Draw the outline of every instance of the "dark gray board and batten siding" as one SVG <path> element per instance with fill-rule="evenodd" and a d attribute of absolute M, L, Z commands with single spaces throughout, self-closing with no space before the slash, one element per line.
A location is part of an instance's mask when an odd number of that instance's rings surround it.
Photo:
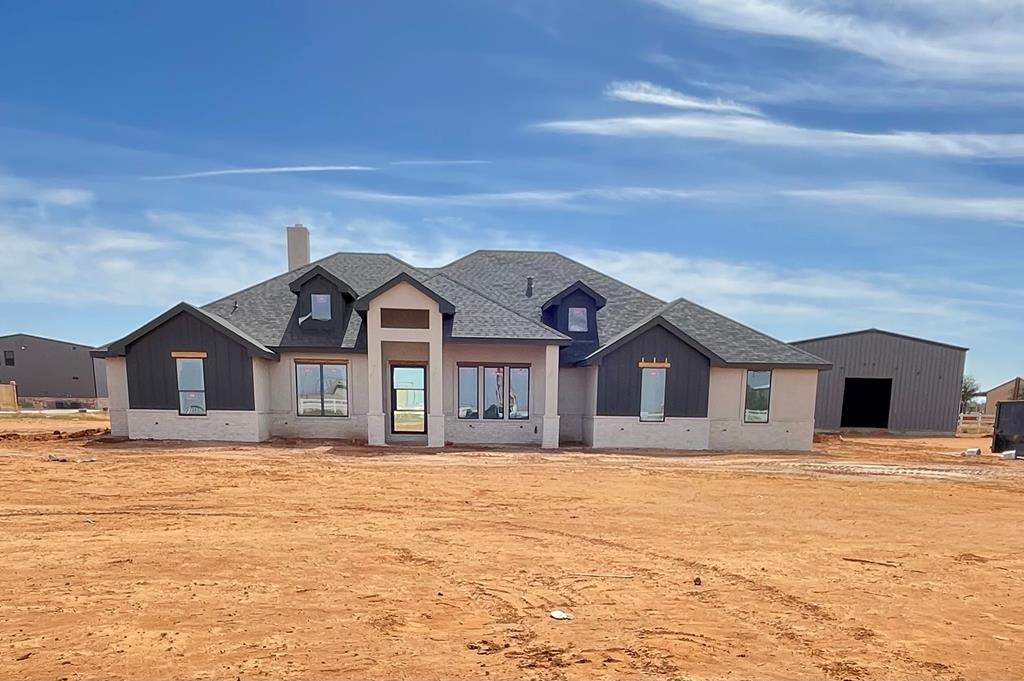
<path fill-rule="evenodd" d="M 255 410 L 254 399 L 252 357 L 244 346 L 190 315 L 182 313 L 126 346 L 126 364 L 130 409 L 148 409 L 179 410 L 175 359 L 170 356 L 172 352 L 206 352 L 204 371 L 207 410 Z"/>
<path fill-rule="evenodd" d="M 832 431 L 840 429 L 846 378 L 889 378 L 893 380 L 889 417 L 889 430 L 898 432 L 951 433 L 956 431 L 966 349 L 929 341 L 873 330 L 796 342 L 790 344 L 834 363 L 831 371 L 819 372 L 814 426 L 819 430 Z"/>
<path fill-rule="evenodd" d="M 666 376 L 665 417 L 706 417 L 708 412 L 710 365 L 709 359 L 662 327 L 654 326 L 647 331 L 605 355 L 600 361 L 598 375 L 597 416 L 639 416 L 641 381 L 641 370 L 637 364 L 642 360 L 668 360 L 671 364 Z"/>

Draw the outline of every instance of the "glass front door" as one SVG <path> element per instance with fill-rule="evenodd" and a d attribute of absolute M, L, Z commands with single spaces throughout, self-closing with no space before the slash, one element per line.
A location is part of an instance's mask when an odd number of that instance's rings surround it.
<path fill-rule="evenodd" d="M 426 434 L 425 389 L 426 366 L 391 366 L 391 431 L 396 434 Z"/>

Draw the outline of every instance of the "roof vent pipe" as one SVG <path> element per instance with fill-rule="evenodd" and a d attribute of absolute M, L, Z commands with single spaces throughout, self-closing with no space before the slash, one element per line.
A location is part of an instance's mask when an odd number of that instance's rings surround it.
<path fill-rule="evenodd" d="M 307 228 L 301 224 L 298 223 L 287 227 L 287 248 L 288 270 L 290 271 L 309 264 L 310 260 L 309 232 Z"/>
<path fill-rule="evenodd" d="M 527 279 L 526 291 L 525 293 L 526 297 L 533 297 L 533 292 L 534 276 L 528 276 Z"/>

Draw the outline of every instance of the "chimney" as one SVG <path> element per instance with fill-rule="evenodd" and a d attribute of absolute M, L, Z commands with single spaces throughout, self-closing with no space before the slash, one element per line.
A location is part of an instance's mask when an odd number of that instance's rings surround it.
<path fill-rule="evenodd" d="M 532 276 L 528 276 L 527 279 L 526 291 L 525 293 L 526 297 L 532 297 L 533 293 L 534 277 Z"/>
<path fill-rule="evenodd" d="M 288 269 L 290 271 L 309 264 L 310 260 L 309 233 L 308 228 L 299 223 L 287 227 L 287 247 Z"/>

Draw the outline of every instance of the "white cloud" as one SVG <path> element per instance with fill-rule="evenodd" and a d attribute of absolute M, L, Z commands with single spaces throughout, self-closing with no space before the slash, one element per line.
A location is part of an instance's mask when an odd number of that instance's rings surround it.
<path fill-rule="evenodd" d="M 306 166 L 282 166 L 226 169 L 178 174 L 140 177 L 144 180 L 172 180 L 234 175 L 261 174 L 294 173 L 326 172 L 347 171 L 370 171 L 376 168 L 358 165 L 308 165 Z"/>
<path fill-rule="evenodd" d="M 614 82 L 607 87 L 605 93 L 609 98 L 638 103 L 656 104 L 679 109 L 753 115 L 757 116 L 761 115 L 757 109 L 728 100 L 716 99 L 712 100 L 702 99 L 644 81 Z"/>
<path fill-rule="evenodd" d="M 846 187 L 787 190 L 781 191 L 780 195 L 807 201 L 837 205 L 846 205 L 878 212 L 946 218 L 964 218 L 974 220 L 1024 222 L 1024 198 L 1017 196 L 973 196 L 927 193 L 896 185 L 882 184 L 868 184 Z"/>
<path fill-rule="evenodd" d="M 887 151 L 942 156 L 992 158 L 1016 158 L 1024 156 L 1024 134 L 935 133 L 914 131 L 867 133 L 840 130 L 803 127 L 762 118 L 732 115 L 691 114 L 663 116 L 634 116 L 552 121 L 535 124 L 535 128 L 552 132 L 622 137 L 669 137 L 717 140 L 750 145 L 782 146 L 837 151 Z"/>
<path fill-rule="evenodd" d="M 983 2 L 968 0 L 911 0 L 899 3 L 871 0 L 855 3 L 827 3 L 816 0 L 649 0 L 660 6 L 698 21 L 727 30 L 800 39 L 856 53 L 879 61 L 897 70 L 939 79 L 979 79 L 1014 82 L 1024 74 L 1024 7 L 1016 0 L 994 0 Z"/>
<path fill-rule="evenodd" d="M 21 202 L 33 204 L 42 207 L 50 206 L 63 207 L 70 207 L 83 206 L 91 203 L 94 198 L 93 192 L 79 188 L 44 186 L 37 182 L 11 176 L 0 176 L 0 202 Z"/>

